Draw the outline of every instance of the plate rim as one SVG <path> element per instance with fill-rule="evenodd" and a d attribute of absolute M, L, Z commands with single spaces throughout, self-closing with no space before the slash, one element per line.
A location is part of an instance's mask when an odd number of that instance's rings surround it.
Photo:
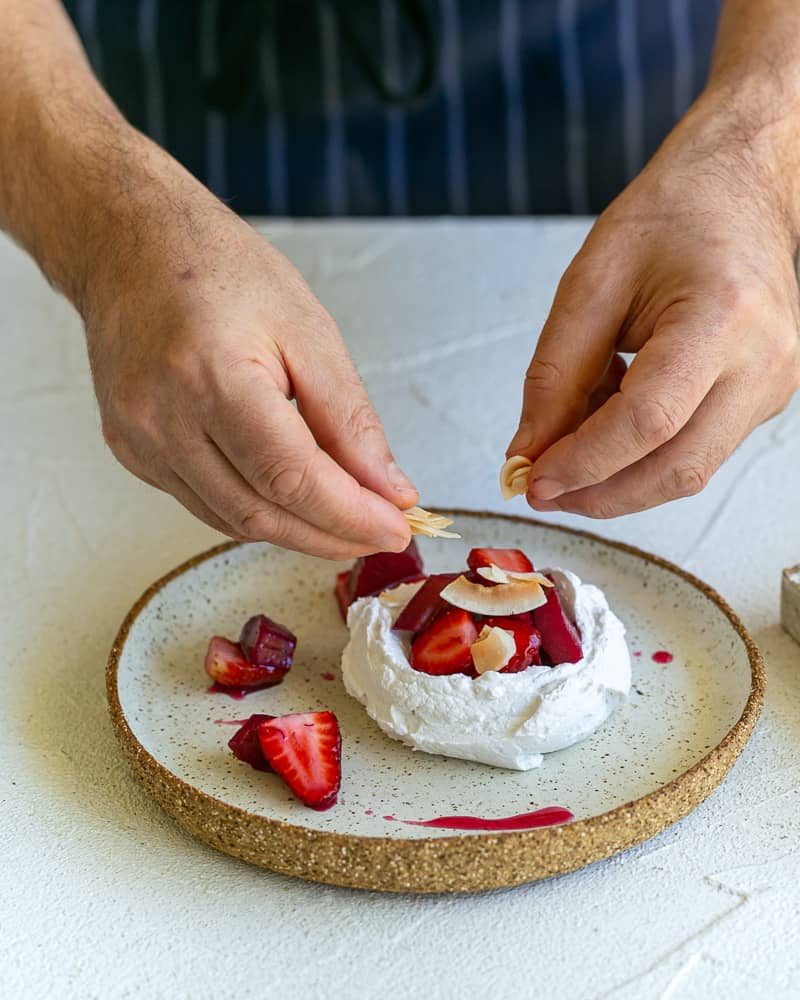
<path fill-rule="evenodd" d="M 229 804 L 191 785 L 165 767 L 138 741 L 122 709 L 118 687 L 119 665 L 130 630 L 152 599 L 172 581 L 213 558 L 251 543 L 235 541 L 222 542 L 185 560 L 150 584 L 129 609 L 114 639 L 106 664 L 106 693 L 114 733 L 136 777 L 159 805 L 193 836 L 224 853 L 274 871 L 312 881 L 348 887 L 395 892 L 468 892 L 510 887 L 578 869 L 643 842 L 688 815 L 718 787 L 748 742 L 763 706 L 766 678 L 763 656 L 743 622 L 717 590 L 679 565 L 638 547 L 583 529 L 517 514 L 446 507 L 437 510 L 455 517 L 492 518 L 554 531 L 609 546 L 673 573 L 701 592 L 722 611 L 745 646 L 750 668 L 750 691 L 740 716 L 719 742 L 687 770 L 649 793 L 599 814 L 563 825 L 529 830 L 463 834 L 403 839 L 319 830 L 267 817 Z"/>

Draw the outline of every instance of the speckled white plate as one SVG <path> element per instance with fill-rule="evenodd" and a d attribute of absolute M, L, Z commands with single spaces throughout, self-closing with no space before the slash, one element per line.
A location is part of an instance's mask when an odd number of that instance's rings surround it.
<path fill-rule="evenodd" d="M 653 835 L 694 808 L 722 779 L 747 740 L 760 710 L 764 674 L 758 652 L 740 622 L 710 588 L 653 556 L 588 535 L 522 518 L 454 511 L 462 541 L 418 540 L 429 571 L 458 570 L 473 545 L 521 547 L 541 566 L 563 566 L 602 588 L 626 628 L 634 666 L 631 699 L 600 731 L 580 745 L 545 757 L 543 767 L 523 774 L 416 752 L 387 738 L 342 687 L 338 661 L 347 636 L 331 589 L 340 566 L 265 545 L 227 545 L 195 558 L 154 585 L 131 610 L 111 653 L 108 676 L 109 697 L 116 730 L 138 776 L 166 809 L 194 834 L 231 854 L 287 873 L 347 885 L 394 890 L 441 891 L 505 886 L 575 868 Z M 343 782 L 338 806 L 319 814 L 300 805 L 276 776 L 258 772 L 235 759 L 226 747 L 235 727 L 224 724 L 258 711 L 274 715 L 323 708 L 336 712 L 343 733 Z M 237 637 L 242 621 L 260 610 L 289 626 L 299 637 L 294 667 L 283 684 L 238 701 L 209 691 L 202 660 L 211 634 Z M 398 823 L 454 814 L 503 817 L 555 805 L 569 808 L 577 819 L 569 825 L 514 833 L 459 833 Z M 673 656 L 670 663 L 653 661 L 664 650 Z"/>

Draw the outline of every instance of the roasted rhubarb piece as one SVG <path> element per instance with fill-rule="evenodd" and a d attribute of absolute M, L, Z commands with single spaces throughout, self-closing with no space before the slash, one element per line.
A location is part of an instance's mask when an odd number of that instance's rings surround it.
<path fill-rule="evenodd" d="M 291 668 L 297 640 L 295 635 L 288 628 L 260 614 L 249 619 L 242 629 L 240 637 L 240 645 L 246 657 L 251 664 L 260 668 L 265 672 L 265 680 L 272 677 L 273 683 L 279 683 Z"/>
<path fill-rule="evenodd" d="M 542 648 L 553 665 L 578 662 L 583 656 L 580 637 L 577 628 L 568 618 L 559 595 L 557 586 L 545 589 L 546 603 L 533 610 L 533 623 L 541 634 Z"/>
<path fill-rule="evenodd" d="M 413 642 L 410 653 L 410 665 L 418 671 L 433 675 L 442 675 L 471 672 L 472 666 L 471 647 L 478 638 L 478 629 L 469 613 L 460 609 L 453 608 L 440 616 L 423 632 Z"/>
<path fill-rule="evenodd" d="M 509 571 L 520 572 L 532 572 L 534 568 L 532 563 L 522 551 L 517 549 L 474 548 L 470 551 L 467 561 L 469 569 L 475 572 L 481 567 L 487 567 L 494 565 Z"/>
<path fill-rule="evenodd" d="M 336 716 L 328 711 L 284 715 L 262 722 L 258 728 L 258 738 L 266 761 L 303 803 L 316 810 L 325 810 L 335 804 L 341 781 L 341 737 Z"/>
<path fill-rule="evenodd" d="M 253 688 L 270 686 L 280 681 L 284 675 L 285 671 L 278 676 L 267 668 L 250 664 L 240 645 L 216 635 L 210 641 L 204 664 L 206 672 L 217 684 L 227 688 Z"/>
<path fill-rule="evenodd" d="M 275 717 L 265 714 L 254 714 L 246 720 L 229 741 L 228 746 L 238 759 L 261 771 L 271 771 L 272 769 L 265 759 L 259 740 L 258 731 L 260 724 L 271 720 Z"/>
<path fill-rule="evenodd" d="M 424 577 L 423 561 L 413 538 L 408 547 L 402 553 L 378 553 L 357 559 L 343 583 L 341 573 L 337 578 L 335 592 L 342 612 L 346 617 L 346 608 L 354 601 L 365 596 L 371 596 L 400 583 L 417 581 Z"/>
<path fill-rule="evenodd" d="M 458 574 L 434 574 L 429 577 L 405 607 L 397 619 L 393 627 L 397 631 L 409 631 L 413 633 L 419 633 L 429 626 L 439 614 L 449 607 L 441 597 L 441 591 L 450 583 L 457 578 Z"/>

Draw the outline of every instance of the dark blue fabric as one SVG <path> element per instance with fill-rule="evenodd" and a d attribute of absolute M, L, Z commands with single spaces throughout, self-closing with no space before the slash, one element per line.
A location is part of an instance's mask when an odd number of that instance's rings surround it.
<path fill-rule="evenodd" d="M 326 216 L 339 209 L 350 215 L 434 215 L 460 211 L 477 214 L 600 212 L 655 150 L 706 78 L 720 0 L 420 0 L 432 22 L 439 51 L 456 52 L 457 62 L 443 65 L 434 89 L 421 101 L 409 108 L 391 107 L 373 85 L 337 26 L 334 0 L 263 0 L 268 37 L 243 39 L 240 69 L 248 81 L 243 100 L 223 114 L 209 104 L 209 44 L 218 62 L 246 4 L 253 10 L 258 0 L 66 0 L 65 5 L 96 59 L 102 81 L 131 123 L 146 131 L 159 125 L 166 148 L 202 180 L 210 183 L 213 159 L 221 192 L 239 213 Z M 387 17 L 397 30 L 399 77 L 409 79 L 420 64 L 420 38 L 404 15 L 404 0 L 350 0 L 346 10 L 379 65 L 387 62 Z M 519 64 L 519 159 L 514 159 L 502 38 L 503 13 L 511 3 L 518 28 L 513 48 Z M 156 18 L 155 49 L 147 52 L 141 17 L 144 6 Z M 524 196 L 512 197 L 509 178 L 514 172 L 524 180 Z M 264 66 L 268 52 L 277 99 L 270 99 Z M 570 71 L 565 53 L 571 44 L 578 58 Z M 466 165 L 463 190 L 459 187 L 458 161 Z M 623 53 L 622 38 L 633 39 L 635 51 Z M 626 10 L 631 24 L 619 23 Z M 462 135 L 463 150 L 452 145 Z"/>

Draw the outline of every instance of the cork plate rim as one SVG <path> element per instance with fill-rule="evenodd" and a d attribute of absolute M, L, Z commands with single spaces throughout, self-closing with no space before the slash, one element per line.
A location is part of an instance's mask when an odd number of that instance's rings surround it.
<path fill-rule="evenodd" d="M 762 655 L 742 621 L 714 588 L 674 563 L 639 548 L 587 531 L 522 515 L 448 508 L 446 513 L 455 517 L 492 518 L 567 534 L 629 554 L 679 577 L 704 595 L 723 613 L 745 647 L 750 667 L 750 691 L 741 715 L 718 744 L 680 775 L 639 798 L 602 813 L 562 825 L 522 831 L 399 839 L 316 830 L 249 812 L 201 791 L 171 772 L 146 750 L 133 732 L 122 709 L 118 687 L 118 669 L 127 638 L 142 611 L 167 584 L 205 562 L 246 544 L 234 541 L 221 543 L 188 559 L 151 584 L 131 607 L 113 641 L 106 668 L 107 701 L 115 734 L 134 774 L 148 792 L 191 836 L 240 860 L 302 879 L 353 888 L 393 892 L 442 893 L 483 891 L 510 887 L 573 871 L 623 851 L 652 837 L 688 815 L 719 786 L 747 744 L 763 706 L 766 678 Z"/>

